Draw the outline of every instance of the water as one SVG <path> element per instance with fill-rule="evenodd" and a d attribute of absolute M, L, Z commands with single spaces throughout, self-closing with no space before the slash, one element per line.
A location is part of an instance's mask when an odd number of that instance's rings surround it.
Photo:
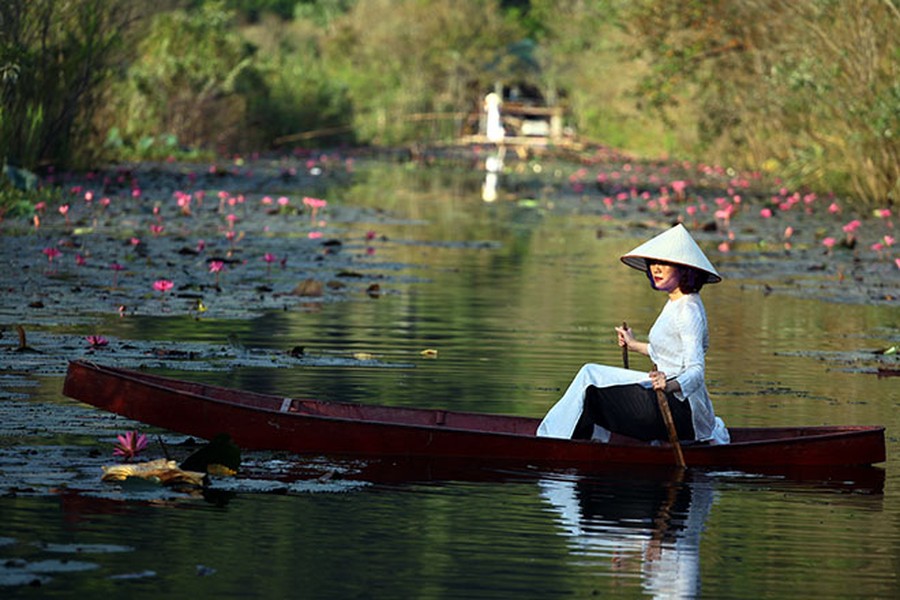
<path fill-rule="evenodd" d="M 878 469 L 835 473 L 831 481 L 792 479 L 733 472 L 688 472 L 684 477 L 636 472 L 581 476 L 575 473 L 497 472 L 478 478 L 385 480 L 346 470 L 339 476 L 273 484 L 272 493 L 255 493 L 244 483 L 206 498 L 97 484 L 93 476 L 107 456 L 92 457 L 92 468 L 66 474 L 42 474 L 61 481 L 56 494 L 31 496 L 26 489 L 1 499 L 0 588 L 4 597 L 93 597 L 110 594 L 144 597 L 476 598 L 624 596 L 738 598 L 779 597 L 898 597 L 900 545 L 897 463 L 900 394 L 894 380 L 875 377 L 869 352 L 897 342 L 898 319 L 895 307 L 840 304 L 765 292 L 758 281 L 728 279 L 728 259 L 721 259 L 725 281 L 702 291 L 712 329 L 707 374 L 717 412 L 732 426 L 754 426 L 875 423 L 887 425 L 888 461 Z M 664 302 L 640 274 L 619 264 L 617 257 L 641 241 L 577 202 L 547 211 L 548 203 L 566 199 L 534 193 L 535 202 L 481 203 L 477 179 L 433 169 L 423 173 L 397 167 L 378 172 L 342 192 L 345 203 L 378 209 L 370 222 L 341 221 L 337 205 L 333 225 L 352 238 L 376 230 L 375 255 L 358 258 L 358 270 L 378 274 L 382 295 L 271 313 L 241 322 L 141 317 L 106 322 L 104 332 L 122 337 L 216 343 L 232 333 L 246 348 L 284 351 L 300 344 L 311 361 L 292 369 L 239 368 L 225 373 L 190 372 L 177 375 L 286 395 L 539 416 L 551 406 L 582 362 L 621 363 L 612 327 L 624 320 L 643 336 Z M 82 457 L 106 430 L 103 449 L 125 424 L 59 397 L 60 378 L 46 376 L 30 394 L 38 413 L 64 415 L 47 427 L 61 433 L 48 446 Z M 328 473 L 340 463 L 280 456 L 249 456 L 256 474 L 293 461 L 314 474 Z M 11 439 L 0 470 L 16 469 Z M 14 585 L 16 573 L 39 586 Z M 22 443 L 28 442 L 29 418 L 23 418 Z M 437 358 L 423 357 L 422 350 L 437 350 Z"/>

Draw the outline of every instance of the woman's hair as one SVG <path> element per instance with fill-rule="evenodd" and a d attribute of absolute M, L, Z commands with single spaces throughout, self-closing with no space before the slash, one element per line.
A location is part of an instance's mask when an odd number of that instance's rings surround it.
<path fill-rule="evenodd" d="M 675 267 L 679 272 L 679 289 L 683 294 L 698 293 L 707 282 L 709 278 L 709 274 L 704 271 L 689 266 L 658 260 L 646 261 L 646 266 L 645 273 L 655 290 L 655 286 L 650 269 L 650 264 L 663 264 Z"/>
<path fill-rule="evenodd" d="M 681 292 L 686 294 L 699 292 L 709 279 L 708 273 L 692 267 L 684 266 L 679 266 L 680 273 L 679 286 Z"/>

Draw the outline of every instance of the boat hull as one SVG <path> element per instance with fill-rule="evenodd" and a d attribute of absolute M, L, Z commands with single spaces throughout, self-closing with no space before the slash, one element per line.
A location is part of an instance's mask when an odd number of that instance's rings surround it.
<path fill-rule="evenodd" d="M 250 450 L 283 450 L 299 454 L 463 460 L 474 465 L 503 465 L 600 470 L 614 464 L 664 466 L 673 464 L 673 450 L 667 443 L 647 444 L 629 440 L 607 444 L 535 436 L 539 418 L 324 402 L 280 397 L 179 380 L 75 360 L 69 364 L 63 395 L 146 424 L 206 439 L 227 432 L 240 447 Z M 868 465 L 885 461 L 884 429 L 877 426 L 829 426 L 780 428 L 730 428 L 732 445 L 686 445 L 683 449 L 687 466 L 744 469 Z"/>

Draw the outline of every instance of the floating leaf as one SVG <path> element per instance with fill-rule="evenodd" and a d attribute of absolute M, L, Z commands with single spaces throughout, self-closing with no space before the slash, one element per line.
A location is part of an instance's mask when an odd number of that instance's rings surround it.
<path fill-rule="evenodd" d="M 435 349 L 425 349 L 420 352 L 420 355 L 425 358 L 434 359 L 438 357 L 438 351 Z"/>
<path fill-rule="evenodd" d="M 131 477 L 154 481 L 167 485 L 180 484 L 189 484 L 199 486 L 203 486 L 204 473 L 188 471 L 180 469 L 174 460 L 159 459 L 145 463 L 102 466 L 103 473 L 102 481 L 123 481 Z"/>
<path fill-rule="evenodd" d="M 306 297 L 318 297 L 322 296 L 324 287 L 322 282 L 310 278 L 299 283 L 291 293 L 292 295 Z"/>

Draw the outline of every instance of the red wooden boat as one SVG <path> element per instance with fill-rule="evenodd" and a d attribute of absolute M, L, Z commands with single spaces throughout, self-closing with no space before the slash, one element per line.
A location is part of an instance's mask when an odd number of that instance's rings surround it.
<path fill-rule="evenodd" d="M 442 459 L 471 461 L 473 466 L 484 465 L 559 468 L 573 467 L 583 470 L 599 470 L 615 465 L 667 466 L 673 464 L 673 449 L 666 443 L 649 444 L 630 440 L 606 444 L 584 441 L 536 437 L 537 418 L 319 401 L 310 399 L 286 398 L 191 382 L 82 361 L 70 362 L 62 393 L 71 398 L 147 424 L 206 439 L 227 432 L 240 447 L 249 450 L 284 450 L 302 454 L 410 459 Z M 814 427 L 730 428 L 731 445 L 687 444 L 683 450 L 687 466 L 753 470 L 779 468 L 868 465 L 885 461 L 884 427 L 877 426 L 822 426 Z"/>

